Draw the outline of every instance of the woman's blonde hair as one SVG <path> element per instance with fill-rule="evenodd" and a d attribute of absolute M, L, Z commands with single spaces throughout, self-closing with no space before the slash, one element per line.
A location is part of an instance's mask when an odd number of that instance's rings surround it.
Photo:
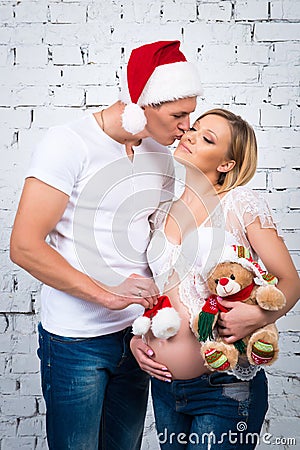
<path fill-rule="evenodd" d="M 227 120 L 230 126 L 231 132 L 231 144 L 227 154 L 228 159 L 236 161 L 235 167 L 226 173 L 221 173 L 218 182 L 221 186 L 221 188 L 218 192 L 223 192 L 245 184 L 254 176 L 257 166 L 257 143 L 255 134 L 253 128 L 244 120 L 239 116 L 225 109 L 217 108 L 203 113 L 197 120 L 197 121 L 208 115 L 217 115 Z"/>

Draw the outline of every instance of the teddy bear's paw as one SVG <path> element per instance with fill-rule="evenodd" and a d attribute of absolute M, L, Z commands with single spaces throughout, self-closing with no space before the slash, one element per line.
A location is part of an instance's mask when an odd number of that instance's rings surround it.
<path fill-rule="evenodd" d="M 278 310 L 285 306 L 286 300 L 284 294 L 275 286 L 267 285 L 269 286 L 261 286 L 257 291 L 256 296 L 257 302 L 262 309 L 269 310 Z"/>
<path fill-rule="evenodd" d="M 270 364 L 272 361 L 275 355 L 275 351 L 273 345 L 270 343 L 266 342 L 262 340 L 257 340 L 259 341 L 254 342 L 253 347 L 252 345 L 251 357 L 254 364 L 257 365 Z"/>
<path fill-rule="evenodd" d="M 219 351 L 213 348 L 212 348 L 205 351 L 205 359 L 208 366 L 213 370 L 220 371 L 224 371 L 229 370 L 230 366 L 230 364 L 225 354 L 221 351 Z"/>

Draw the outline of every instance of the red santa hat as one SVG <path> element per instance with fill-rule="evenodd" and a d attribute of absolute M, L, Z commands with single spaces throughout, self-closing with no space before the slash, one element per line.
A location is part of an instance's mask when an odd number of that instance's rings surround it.
<path fill-rule="evenodd" d="M 132 327 L 132 331 L 134 335 L 144 335 L 151 329 L 154 336 L 161 339 L 167 339 L 175 335 L 179 331 L 181 319 L 178 313 L 172 306 L 171 302 L 167 296 L 163 295 L 158 298 L 158 302 L 152 309 L 148 309 L 144 312 L 143 316 L 138 317 L 133 323 Z"/>
<path fill-rule="evenodd" d="M 180 41 L 160 41 L 144 45 L 133 50 L 130 56 L 127 67 L 127 79 L 122 81 L 120 100 L 126 104 L 122 118 L 122 124 L 124 129 L 133 134 L 137 134 L 143 130 L 147 122 L 142 107 L 148 105 L 152 105 L 184 98 L 198 96 L 202 94 L 202 88 L 198 72 L 195 66 L 191 63 L 187 61 L 184 55 L 179 49 Z"/>

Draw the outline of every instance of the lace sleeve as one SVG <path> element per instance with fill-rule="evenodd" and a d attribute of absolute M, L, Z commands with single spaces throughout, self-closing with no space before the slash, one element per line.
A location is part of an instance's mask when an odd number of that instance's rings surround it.
<path fill-rule="evenodd" d="M 240 221 L 243 225 L 245 232 L 246 228 L 258 218 L 260 222 L 262 228 L 272 228 L 276 230 L 279 235 L 281 234 L 276 223 L 269 206 L 266 200 L 263 195 L 257 192 L 245 187 L 235 188 L 235 195 L 233 196 L 233 200 L 235 207 L 237 213 L 238 213 Z"/>

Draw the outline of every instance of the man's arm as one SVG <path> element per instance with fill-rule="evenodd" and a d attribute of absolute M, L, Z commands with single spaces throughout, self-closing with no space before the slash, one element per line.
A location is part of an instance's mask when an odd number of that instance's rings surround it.
<path fill-rule="evenodd" d="M 59 221 L 63 214 L 67 205 L 69 197 L 64 193 L 33 177 L 26 179 L 16 216 L 11 238 L 10 254 L 12 261 L 23 268 L 40 281 L 50 286 L 87 301 L 99 304 L 111 309 L 122 309 L 134 302 L 150 309 L 156 301 L 158 291 L 152 280 L 134 274 L 118 286 L 109 288 L 74 268 L 55 250 L 45 242 L 47 236 Z M 138 297 L 139 290 L 143 292 L 144 297 Z"/>

